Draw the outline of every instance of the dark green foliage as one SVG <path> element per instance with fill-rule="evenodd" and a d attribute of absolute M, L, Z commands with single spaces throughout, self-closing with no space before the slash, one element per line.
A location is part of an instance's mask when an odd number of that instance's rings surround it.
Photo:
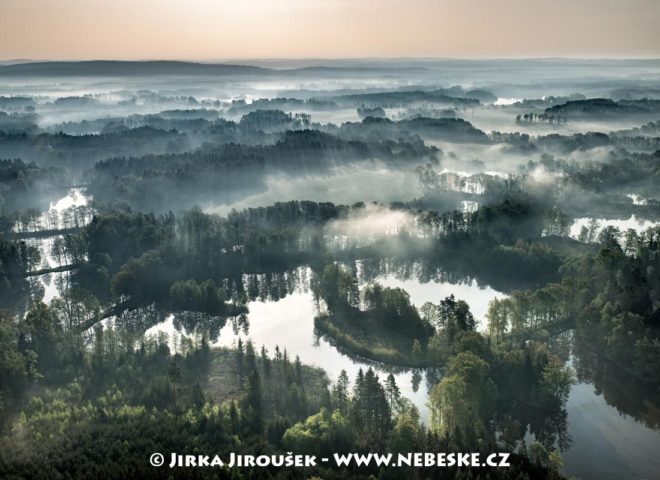
<path fill-rule="evenodd" d="M 5 309 L 12 309 L 23 307 L 28 300 L 29 290 L 29 285 L 25 278 L 26 272 L 35 267 L 39 264 L 40 255 L 38 250 L 34 247 L 22 241 L 19 242 L 9 241 L 0 238 L 0 308 Z"/>
<path fill-rule="evenodd" d="M 53 100 L 0 96 L 0 154 L 13 160 L 0 160 L 0 306 L 12 313 L 0 313 L 0 476 L 10 478 L 308 478 L 559 479 L 559 451 L 570 446 L 565 405 L 575 376 L 566 365 L 570 354 L 578 374 L 621 411 L 656 427 L 660 330 L 658 228 L 639 234 L 590 224 L 577 239 L 566 238 L 573 218 L 601 216 L 657 218 L 658 130 L 655 122 L 625 131 L 538 135 L 533 132 L 572 121 L 618 117 L 643 119 L 658 112 L 658 101 L 587 99 L 578 95 L 521 101 L 519 106 L 487 108 L 525 125 L 526 132 L 485 133 L 464 119 L 497 99 L 490 91 L 409 86 L 392 90 L 372 88 L 308 99 L 284 98 L 224 101 L 147 90 L 130 93 L 115 105 L 94 94 Z M 392 374 L 380 378 L 374 369 L 360 370 L 352 385 L 345 371 L 331 388 L 322 370 L 304 365 L 295 352 L 254 345 L 249 338 L 248 302 L 280 299 L 311 288 L 317 308 L 316 333 L 351 357 L 411 368 L 413 391 L 427 383 L 432 417 L 427 429 Z M 152 469 L 147 462 L 152 452 L 280 454 L 290 450 L 328 456 L 335 452 L 516 451 L 511 469 L 331 469 Z M 371 185 L 358 185 L 364 200 L 351 206 L 299 199 L 219 214 L 208 213 L 216 205 L 255 204 L 270 196 L 274 176 L 293 181 L 352 168 L 383 169 L 404 179 L 418 175 L 409 201 L 370 205 Z M 480 334 L 467 302 L 450 295 L 416 308 L 405 290 L 380 286 L 378 279 L 387 274 L 397 279 L 487 285 L 505 293 L 489 305 L 489 335 Z M 54 235 L 49 253 L 72 274 L 57 277 L 58 295 L 48 306 L 39 301 L 44 255 L 17 239 L 40 240 Z M 369 223 L 372 211 L 406 217 L 405 226 L 374 237 L 346 234 L 340 226 L 358 219 Z M 81 183 L 95 202 L 43 220 L 42 213 L 58 189 Z M 250 68 L 150 62 L 144 68 L 150 71 L 267 73 Z M 309 112 L 357 109 L 362 122 L 313 123 Z M 210 349 L 228 319 L 240 334 L 235 350 Z M 192 336 L 150 338 L 143 332 L 172 315 L 173 327 Z M 77 113 L 94 110 L 96 119 L 52 124 L 42 113 Z M 3 66 L 5 72 L 80 69 L 74 64 Z M 128 71 L 131 64 L 84 64 L 91 72 Z M 346 186 L 328 184 L 328 192 L 313 192 L 343 202 L 333 192 Z M 488 149 L 488 158 L 473 159 L 468 156 Z M 118 117 L 132 108 L 146 113 Z M 444 151 L 428 142 L 443 142 Z"/>
<path fill-rule="evenodd" d="M 68 179 L 65 171 L 61 168 L 42 168 L 33 163 L 25 163 L 22 159 L 6 160 L 0 158 L 0 219 L 11 219 L 12 210 L 32 208 L 48 206 L 46 199 L 58 194 L 58 188 L 65 186 Z M 0 233 L 9 232 L 9 228 L 0 225 Z M 0 131 L 2 120 L 2 114 L 0 114 Z"/>

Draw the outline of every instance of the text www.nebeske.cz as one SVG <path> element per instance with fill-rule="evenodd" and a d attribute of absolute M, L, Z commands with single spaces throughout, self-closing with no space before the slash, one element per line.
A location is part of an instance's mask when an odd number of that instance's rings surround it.
<path fill-rule="evenodd" d="M 479 453 L 447 453 L 417 452 L 400 454 L 377 454 L 373 453 L 363 454 L 354 453 L 342 454 L 335 454 L 329 457 L 321 457 L 288 453 L 284 455 L 240 455 L 232 453 L 224 459 L 218 455 L 213 456 L 203 455 L 190 455 L 170 453 L 168 468 L 187 467 L 285 467 L 313 467 L 319 465 L 325 465 L 341 467 L 361 467 L 376 466 L 399 467 L 506 467 L 510 466 L 509 459 L 510 454 L 505 452 L 492 453 L 483 458 Z M 159 467 L 165 465 L 165 457 L 159 453 L 154 453 L 149 460 L 152 466 Z"/>

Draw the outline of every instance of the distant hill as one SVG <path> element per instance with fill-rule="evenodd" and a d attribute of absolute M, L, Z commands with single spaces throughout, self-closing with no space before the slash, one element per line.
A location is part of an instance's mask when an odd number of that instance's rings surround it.
<path fill-rule="evenodd" d="M 154 75 L 242 75 L 268 74 L 274 71 L 260 67 L 237 65 L 199 63 L 176 61 L 78 61 L 74 62 L 40 62 L 24 63 L 0 66 L 0 76 L 24 77 L 29 76 L 131 76 Z"/>
<path fill-rule="evenodd" d="M 327 67 L 319 66 L 285 69 L 275 69 L 256 66 L 229 64 L 200 63 L 180 61 L 119 61 L 98 60 L 94 61 L 56 61 L 20 63 L 16 63 L 9 65 L 0 65 L 0 77 L 13 77 L 84 76 L 100 76 L 105 77 L 167 75 L 209 75 L 213 76 L 240 75 L 307 75 L 348 74 L 369 75 L 375 73 L 398 72 L 403 71 L 421 73 L 427 70 L 423 68 L 403 67 L 376 67 L 358 66 L 354 67 L 334 66 Z"/>

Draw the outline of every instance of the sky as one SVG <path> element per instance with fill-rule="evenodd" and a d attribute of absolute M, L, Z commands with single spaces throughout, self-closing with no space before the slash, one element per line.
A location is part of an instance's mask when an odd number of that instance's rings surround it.
<path fill-rule="evenodd" d="M 0 0 L 0 59 L 82 60 L 87 59 L 181 59 L 205 61 L 228 59 L 293 58 L 430 57 L 493 58 L 550 57 L 660 57 L 660 0 Z"/>

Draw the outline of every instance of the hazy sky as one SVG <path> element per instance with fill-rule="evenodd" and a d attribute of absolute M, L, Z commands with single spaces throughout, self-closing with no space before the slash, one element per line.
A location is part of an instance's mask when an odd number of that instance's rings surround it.
<path fill-rule="evenodd" d="M 283 57 L 288 58 L 313 57 L 419 56 L 432 57 L 526 57 L 533 56 L 660 57 L 660 0 L 0 0 L 0 59 L 30 58 L 35 59 L 191 59 L 200 60 Z"/>

